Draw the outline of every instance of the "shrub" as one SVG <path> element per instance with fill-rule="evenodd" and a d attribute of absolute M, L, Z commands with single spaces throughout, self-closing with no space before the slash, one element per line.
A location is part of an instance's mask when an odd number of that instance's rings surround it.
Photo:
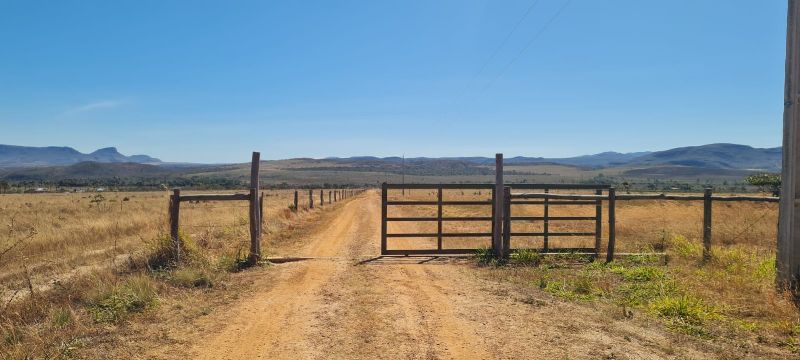
<path fill-rule="evenodd" d="M 141 312 L 154 306 L 157 302 L 157 291 L 156 286 L 149 277 L 142 275 L 138 275 L 130 278 L 122 285 L 118 285 L 99 291 L 88 304 L 88 311 L 96 322 L 117 322 L 132 313 Z"/>

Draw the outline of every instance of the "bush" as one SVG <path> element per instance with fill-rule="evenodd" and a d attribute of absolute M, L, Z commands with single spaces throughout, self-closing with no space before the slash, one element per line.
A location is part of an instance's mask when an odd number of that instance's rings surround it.
<path fill-rule="evenodd" d="M 144 275 L 139 275 L 129 278 L 123 285 L 118 285 L 99 291 L 90 302 L 88 305 L 88 311 L 96 322 L 116 322 L 124 318 L 129 314 L 141 312 L 156 305 L 157 301 L 157 291 L 156 286 L 150 278 Z"/>

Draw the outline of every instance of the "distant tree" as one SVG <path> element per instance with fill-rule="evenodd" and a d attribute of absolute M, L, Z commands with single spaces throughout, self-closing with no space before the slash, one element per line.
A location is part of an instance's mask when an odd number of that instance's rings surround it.
<path fill-rule="evenodd" d="M 758 174 L 751 175 L 746 178 L 746 182 L 753 186 L 757 186 L 763 191 L 767 189 L 773 193 L 773 196 L 779 196 L 780 192 L 781 183 L 781 179 L 780 174 L 764 173 Z"/>
<path fill-rule="evenodd" d="M 5 193 L 9 191 L 10 187 L 10 185 L 8 181 L 4 180 L 0 180 L 0 193 Z"/>

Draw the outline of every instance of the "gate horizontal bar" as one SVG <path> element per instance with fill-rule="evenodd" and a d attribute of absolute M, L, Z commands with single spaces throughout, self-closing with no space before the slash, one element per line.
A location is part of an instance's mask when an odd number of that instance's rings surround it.
<path fill-rule="evenodd" d="M 560 200 L 551 200 L 553 201 L 548 201 L 548 205 L 594 205 L 597 203 L 593 200 L 578 200 L 574 201 Z M 512 200 L 510 204 L 513 205 L 542 205 L 545 203 L 544 200 L 520 200 L 514 201 Z"/>
<path fill-rule="evenodd" d="M 577 221 L 584 220 L 591 220 L 593 221 L 597 219 L 596 217 L 592 217 L 568 216 L 550 216 L 546 219 L 551 220 Z M 515 220 L 522 220 L 541 221 L 545 219 L 545 217 L 541 216 L 510 216 L 510 220 L 514 221 Z"/>
<path fill-rule="evenodd" d="M 509 236 L 533 237 L 537 237 L 546 235 L 551 236 L 561 236 L 565 237 L 572 236 L 593 236 L 596 234 L 593 232 L 576 232 L 572 233 L 566 232 L 546 232 L 548 233 L 540 232 L 511 232 Z"/>
<path fill-rule="evenodd" d="M 386 184 L 387 189 L 454 189 L 493 189 L 495 185 L 493 184 Z"/>
<path fill-rule="evenodd" d="M 441 220 L 444 221 L 491 221 L 494 219 L 491 217 L 442 217 Z M 386 218 L 386 221 L 438 221 L 438 218 L 422 217 L 395 217 L 391 218 Z"/>
<path fill-rule="evenodd" d="M 450 255 L 469 254 L 473 254 L 479 249 L 475 248 L 476 249 L 429 249 L 431 250 L 423 249 L 417 249 L 395 250 L 385 250 L 381 255 Z"/>
<path fill-rule="evenodd" d="M 483 201 L 443 201 L 440 203 L 437 201 L 387 201 L 387 205 L 440 205 L 438 204 L 445 205 L 491 205 L 493 201 L 489 200 Z"/>
<path fill-rule="evenodd" d="M 386 237 L 398 237 L 402 238 L 421 237 L 428 237 L 435 238 L 439 236 L 439 233 L 397 233 L 393 234 L 386 234 Z M 492 233 L 442 233 L 441 236 L 444 237 L 489 237 L 493 235 Z"/>

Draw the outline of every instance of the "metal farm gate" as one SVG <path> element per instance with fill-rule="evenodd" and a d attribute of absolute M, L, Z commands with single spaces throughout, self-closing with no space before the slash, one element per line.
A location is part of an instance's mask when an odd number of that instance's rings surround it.
<path fill-rule="evenodd" d="M 601 252 L 603 199 L 608 199 L 602 195 L 611 188 L 606 185 L 558 184 L 515 184 L 505 187 L 501 200 L 496 197 L 495 184 L 391 184 L 383 183 L 382 188 L 381 255 L 407 255 L 422 254 L 433 255 L 474 253 L 480 248 L 493 248 L 494 229 L 496 221 L 502 221 L 502 243 L 506 253 L 520 248 L 533 249 L 543 252 L 577 252 L 597 255 Z M 551 239 L 564 237 L 593 237 L 593 246 L 566 247 L 553 245 Z M 576 206 L 591 207 L 593 214 L 584 216 L 552 216 L 552 209 L 565 206 Z M 444 225 L 451 222 L 482 223 L 490 226 L 488 230 L 444 231 Z M 567 222 L 588 223 L 593 225 L 592 231 L 552 231 L 554 223 L 563 224 Z M 484 191 L 492 198 L 466 199 L 452 199 L 444 194 L 449 190 L 472 191 L 482 195 Z M 424 224 L 436 224 L 436 230 L 410 232 L 390 231 L 390 224 L 406 223 L 406 228 Z M 462 216 L 445 216 L 445 208 L 467 207 L 487 214 Z M 401 214 L 409 207 L 436 209 L 436 216 L 419 216 Z M 421 190 L 428 195 L 435 195 L 437 199 L 406 200 L 405 191 Z M 526 209 L 538 205 L 541 215 L 525 215 Z M 498 216 L 494 206 L 498 200 L 502 201 L 503 216 Z M 402 238 L 409 239 L 436 239 L 416 243 L 398 241 Z M 404 196 L 397 200 L 398 194 L 390 195 L 389 190 L 402 191 Z M 535 238 L 540 240 L 525 244 L 523 239 Z M 527 226 L 536 227 L 536 231 L 521 229 Z M 459 240 L 459 244 L 450 244 L 450 239 Z M 515 193 L 511 191 L 530 191 L 526 193 Z M 610 238 L 614 228 L 610 226 Z M 477 239 L 472 241 L 462 241 L 465 239 Z M 551 193 L 558 190 L 559 194 Z"/>

